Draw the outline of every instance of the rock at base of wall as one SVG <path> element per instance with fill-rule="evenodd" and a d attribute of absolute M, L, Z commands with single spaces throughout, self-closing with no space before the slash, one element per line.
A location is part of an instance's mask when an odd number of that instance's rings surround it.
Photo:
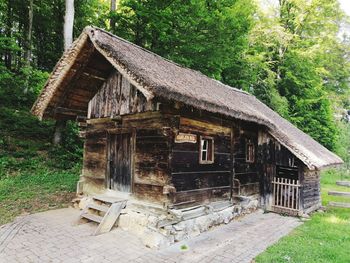
<path fill-rule="evenodd" d="M 182 212 L 179 210 L 165 212 L 161 215 L 157 215 L 143 211 L 138 211 L 134 208 L 126 208 L 120 216 L 117 225 L 122 229 L 131 232 L 140 238 L 145 246 L 152 248 L 164 248 L 176 242 L 195 237 L 215 226 L 228 223 L 236 217 L 252 212 L 258 208 L 258 200 L 254 197 L 250 197 L 246 199 L 243 204 L 230 205 L 218 211 L 208 205 L 202 206 L 206 209 L 197 209 L 201 212 L 196 216 L 196 213 Z"/>

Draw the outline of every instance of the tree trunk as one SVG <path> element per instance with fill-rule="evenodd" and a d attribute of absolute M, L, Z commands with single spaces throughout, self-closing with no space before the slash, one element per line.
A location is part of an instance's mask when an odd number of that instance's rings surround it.
<path fill-rule="evenodd" d="M 110 9 L 111 14 L 113 14 L 115 12 L 116 8 L 116 0 L 111 0 Z M 110 29 L 111 29 L 114 34 L 115 32 L 115 21 L 112 16 L 110 19 Z"/>
<path fill-rule="evenodd" d="M 31 64 L 32 48 L 32 36 L 33 16 L 33 0 L 29 0 L 28 13 L 28 25 L 27 38 L 25 44 L 25 64 L 27 68 L 29 68 Z M 27 75 L 25 80 L 24 87 L 24 91 L 25 95 L 28 91 L 29 89 L 29 75 Z"/>
<path fill-rule="evenodd" d="M 64 30 L 63 34 L 64 38 L 64 47 L 65 51 L 69 48 L 73 41 L 73 34 L 74 12 L 74 0 L 66 0 L 65 3 L 65 9 L 64 26 Z M 63 133 L 66 127 L 67 120 L 57 120 L 55 126 L 55 130 L 53 139 L 53 143 L 54 145 L 58 145 L 62 144 L 63 138 Z"/>
<path fill-rule="evenodd" d="M 12 36 L 12 29 L 13 15 L 12 2 L 13 1 L 9 0 L 7 2 L 7 7 L 6 26 L 6 37 L 10 39 Z M 5 51 L 5 64 L 8 69 L 11 70 L 12 66 L 12 50 L 10 49 L 7 51 Z"/>
<path fill-rule="evenodd" d="M 70 46 L 72 44 L 73 38 L 73 32 L 74 12 L 74 0 L 67 0 L 65 1 L 65 5 L 66 11 L 65 9 L 64 28 L 64 49 L 67 50 Z"/>
<path fill-rule="evenodd" d="M 29 66 L 31 62 L 32 48 L 31 49 L 32 43 L 32 35 L 33 17 L 33 0 L 29 0 L 28 15 L 28 30 L 27 35 L 26 52 L 25 59 L 28 66 Z"/>
<path fill-rule="evenodd" d="M 56 145 L 60 145 L 62 144 L 63 136 L 64 131 L 66 127 L 66 120 L 57 120 L 55 125 L 55 129 L 53 139 L 53 144 Z"/>

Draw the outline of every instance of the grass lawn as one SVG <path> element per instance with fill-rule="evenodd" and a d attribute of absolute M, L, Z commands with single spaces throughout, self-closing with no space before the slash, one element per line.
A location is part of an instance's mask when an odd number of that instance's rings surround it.
<path fill-rule="evenodd" d="M 62 171 L 57 171 L 41 168 L 43 169 L 37 169 L 31 172 L 27 171 L 21 172 L 14 176 L 0 180 L 0 225 L 4 224 L 13 220 L 17 216 L 23 214 L 37 212 L 55 208 L 66 207 L 74 197 L 75 193 L 76 183 L 78 179 L 79 172 L 74 170 Z"/>
<path fill-rule="evenodd" d="M 323 213 L 316 213 L 311 216 L 311 219 L 293 231 L 287 236 L 283 238 L 276 244 L 270 247 L 256 258 L 256 262 L 334 262 L 341 263 L 350 262 L 350 209 L 342 208 L 331 208 Z M 321 178 L 322 192 L 322 199 L 323 205 L 327 205 L 328 201 L 350 202 L 350 198 L 345 198 L 334 196 L 328 196 L 328 190 L 346 191 L 350 191 L 350 188 L 338 186 L 334 183 L 338 180 L 350 180 L 350 176 L 341 178 L 340 173 L 333 170 L 330 170 L 323 173 Z"/>
<path fill-rule="evenodd" d="M 53 127 L 52 123 L 46 122 L 40 122 L 27 111 L 23 110 L 16 110 L 0 107 L 0 225 L 4 224 L 13 220 L 18 215 L 67 206 L 73 198 L 75 191 L 81 168 L 81 152 L 79 148 L 74 152 L 72 149 L 53 147 L 50 142 L 53 131 Z M 69 145 L 75 146 L 77 143 L 71 142 Z"/>

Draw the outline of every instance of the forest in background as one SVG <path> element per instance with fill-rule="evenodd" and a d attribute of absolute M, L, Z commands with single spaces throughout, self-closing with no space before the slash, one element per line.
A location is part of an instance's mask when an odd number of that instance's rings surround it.
<path fill-rule="evenodd" d="M 349 164 L 350 130 L 345 111 L 350 109 L 350 90 L 349 86 L 350 66 L 350 38 L 341 30 L 350 20 L 341 9 L 337 0 L 277 0 L 275 6 L 268 6 L 259 1 L 239 0 L 74 0 L 74 38 L 78 37 L 85 26 L 92 25 L 102 28 L 173 61 L 199 71 L 228 85 L 248 91 L 329 149 L 335 151 Z M 73 123 L 67 126 L 62 146 L 54 146 L 51 142 L 54 131 L 54 121 L 39 122 L 28 113 L 53 68 L 64 51 L 63 31 L 65 8 L 65 0 L 8 0 L 0 2 L 0 180 L 29 167 L 35 158 L 48 161 L 42 163 L 53 169 L 75 169 L 82 157 L 82 143 L 76 135 L 77 129 Z M 32 158 L 22 168 L 22 160 Z"/>
<path fill-rule="evenodd" d="M 342 144 L 339 140 L 345 127 L 335 120 L 335 115 L 342 115 L 344 109 L 350 109 L 349 88 L 350 65 L 349 57 L 350 37 L 341 33 L 341 27 L 348 22 L 348 18 L 341 9 L 337 0 L 279 0 L 275 7 L 267 8 L 258 2 L 246 0 L 219 0 L 215 1 L 197 0 L 188 1 L 174 0 L 122 0 L 118 1 L 102 0 L 75 0 L 74 37 L 77 37 L 85 26 L 92 25 L 98 26 L 180 64 L 198 70 L 231 86 L 245 90 L 253 94 L 273 109 L 331 150 L 341 150 Z M 63 31 L 65 4 L 63 0 L 50 1 L 46 0 L 7 0 L 0 3 L 0 69 L 0 94 L 3 106 L 30 108 L 46 79 L 63 52 Z M 111 11 L 111 2 L 116 2 Z"/>

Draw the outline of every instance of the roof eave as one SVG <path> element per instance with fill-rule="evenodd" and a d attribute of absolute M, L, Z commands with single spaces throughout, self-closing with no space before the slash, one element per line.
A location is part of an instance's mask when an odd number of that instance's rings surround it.
<path fill-rule="evenodd" d="M 45 84 L 43 89 L 38 97 L 31 110 L 32 114 L 36 116 L 41 120 L 47 116 L 46 110 L 50 102 L 54 96 L 56 91 L 60 85 L 67 75 L 81 51 L 84 46 L 88 40 L 88 35 L 83 32 L 72 44 L 70 48 L 66 50 L 61 58 L 57 63 L 53 71 Z"/>

